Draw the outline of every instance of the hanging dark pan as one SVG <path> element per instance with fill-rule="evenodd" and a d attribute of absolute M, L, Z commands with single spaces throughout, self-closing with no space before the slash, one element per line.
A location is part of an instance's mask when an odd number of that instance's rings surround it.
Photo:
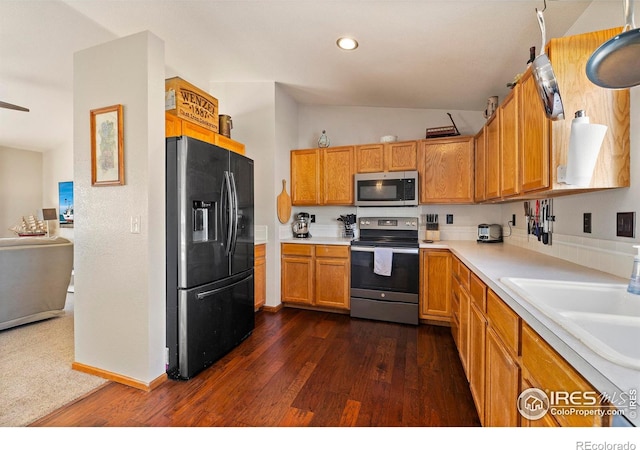
<path fill-rule="evenodd" d="M 602 44 L 590 57 L 586 66 L 586 73 L 589 80 L 600 87 L 612 89 L 622 89 L 640 85 L 640 28 L 635 28 L 633 16 L 633 2 L 629 0 L 624 0 L 624 7 L 626 22 L 623 32 Z"/>
<path fill-rule="evenodd" d="M 536 9 L 537 16 L 542 36 L 542 42 L 540 54 L 534 60 L 532 64 L 533 73 L 541 100 L 547 117 L 552 120 L 557 120 L 564 119 L 564 110 L 556 78 L 550 61 L 544 50 L 546 43 L 546 30 L 544 21 L 543 12 Z"/>

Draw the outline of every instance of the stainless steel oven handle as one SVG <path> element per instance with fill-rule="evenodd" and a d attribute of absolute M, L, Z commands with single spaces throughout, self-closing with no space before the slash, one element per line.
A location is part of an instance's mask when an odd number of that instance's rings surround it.
<path fill-rule="evenodd" d="M 392 253 L 403 254 L 419 254 L 419 248 L 392 248 Z M 368 252 L 373 253 L 376 247 L 361 247 L 351 246 L 351 251 L 364 252 Z"/>

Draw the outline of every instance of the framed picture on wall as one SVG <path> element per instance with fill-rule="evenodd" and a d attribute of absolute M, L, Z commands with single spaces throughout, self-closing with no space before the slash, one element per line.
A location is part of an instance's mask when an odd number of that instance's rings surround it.
<path fill-rule="evenodd" d="M 116 185 L 124 185 L 123 112 L 122 104 L 90 110 L 91 143 L 92 186 Z"/>
<path fill-rule="evenodd" d="M 74 222 L 74 206 L 73 183 L 71 180 L 66 182 L 59 182 L 59 221 L 61 225 L 72 225 Z"/>

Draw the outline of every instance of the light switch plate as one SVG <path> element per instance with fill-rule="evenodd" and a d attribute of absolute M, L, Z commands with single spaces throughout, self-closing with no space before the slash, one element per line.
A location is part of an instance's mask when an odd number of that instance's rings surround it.
<path fill-rule="evenodd" d="M 616 230 L 616 236 L 622 237 L 626 237 L 635 238 L 635 212 L 627 212 L 621 213 L 617 213 Z"/>

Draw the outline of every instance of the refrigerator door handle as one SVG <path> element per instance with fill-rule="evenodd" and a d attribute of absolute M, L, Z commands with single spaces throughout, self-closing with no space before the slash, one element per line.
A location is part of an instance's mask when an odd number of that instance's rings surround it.
<path fill-rule="evenodd" d="M 228 256 L 232 250 L 233 241 L 232 243 L 234 225 L 233 214 L 233 195 L 231 183 L 230 176 L 228 171 L 224 171 L 224 182 L 222 192 L 223 200 L 225 192 L 226 191 L 227 208 L 223 208 L 223 215 L 225 210 L 228 210 L 227 223 L 227 232 L 225 250 L 225 252 Z"/>
<path fill-rule="evenodd" d="M 235 253 L 236 246 L 238 234 L 238 223 L 239 219 L 238 214 L 238 199 L 236 187 L 235 178 L 233 172 L 230 172 L 231 185 L 232 189 L 233 197 L 233 214 L 232 212 L 233 221 L 232 244 L 230 253 Z"/>
<path fill-rule="evenodd" d="M 243 283 L 254 276 L 253 275 L 249 275 L 251 276 L 244 278 L 226 286 L 215 289 L 208 291 L 201 292 L 196 295 L 196 298 L 200 300 L 204 299 L 211 296 L 223 291 L 227 290 L 232 287 L 242 283 Z"/>

